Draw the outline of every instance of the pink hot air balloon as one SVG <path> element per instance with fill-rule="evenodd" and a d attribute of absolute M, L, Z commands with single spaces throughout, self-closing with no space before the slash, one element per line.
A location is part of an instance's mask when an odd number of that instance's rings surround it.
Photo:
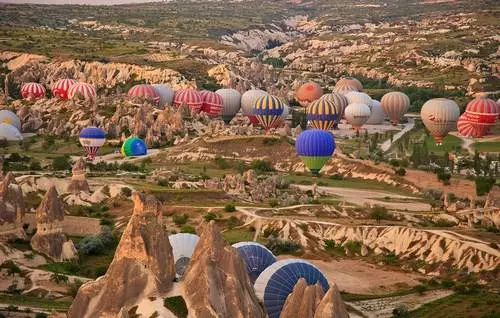
<path fill-rule="evenodd" d="M 87 83 L 77 82 L 69 88 L 68 94 L 68 98 L 71 99 L 88 100 L 92 101 L 95 100 L 97 94 L 95 89 L 93 85 Z"/>
<path fill-rule="evenodd" d="M 192 89 L 182 89 L 184 90 L 180 90 L 175 93 L 174 102 L 174 106 L 179 107 L 185 104 L 189 106 L 192 112 L 199 113 L 201 110 L 202 104 L 202 100 L 200 95 L 196 90 Z"/>
<path fill-rule="evenodd" d="M 66 100 L 69 98 L 68 95 L 70 87 L 76 83 L 76 81 L 72 79 L 60 79 L 53 84 L 51 88 L 53 98 L 54 97 L 58 97 L 64 100 Z"/>
<path fill-rule="evenodd" d="M 221 96 L 214 92 L 208 91 L 201 91 L 200 94 L 202 98 L 202 106 L 201 111 L 202 111 L 208 114 L 208 116 L 213 118 L 218 116 L 222 114 L 223 104 L 223 100 Z"/>
<path fill-rule="evenodd" d="M 38 83 L 30 82 L 31 83 L 26 83 L 22 85 L 21 90 L 21 94 L 24 99 L 35 99 L 44 98 L 46 94 L 46 90 L 45 90 L 44 86 Z"/>
<path fill-rule="evenodd" d="M 130 88 L 127 94 L 131 99 L 136 100 L 146 100 L 151 102 L 155 104 L 159 104 L 160 98 L 156 90 L 153 86 L 146 84 L 140 84 L 134 86 Z"/>
<path fill-rule="evenodd" d="M 384 111 L 389 117 L 394 125 L 399 124 L 400 120 L 406 113 L 410 107 L 410 101 L 409 97 L 405 94 L 400 92 L 389 92 L 382 97 L 381 102 L 381 106 Z"/>
<path fill-rule="evenodd" d="M 457 121 L 457 130 L 459 134 L 465 137 L 476 137 L 478 136 L 478 132 L 473 125 L 469 122 L 467 118 L 462 114 Z"/>
<path fill-rule="evenodd" d="M 466 110 L 463 116 L 470 122 L 477 131 L 477 137 L 482 137 L 487 133 L 489 128 L 495 125 L 497 118 L 499 114 L 498 107 L 495 101 L 484 97 L 479 97 L 474 99 L 467 105 Z"/>

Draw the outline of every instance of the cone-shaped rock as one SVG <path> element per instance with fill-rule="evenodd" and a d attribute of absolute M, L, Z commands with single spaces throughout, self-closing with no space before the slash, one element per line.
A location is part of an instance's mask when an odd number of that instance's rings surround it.
<path fill-rule="evenodd" d="M 90 192 L 89 186 L 86 177 L 86 168 L 85 161 L 80 157 L 75 163 L 72 168 L 72 177 L 67 190 L 70 194 L 71 193 L 77 194 L 81 192 Z"/>
<path fill-rule="evenodd" d="M 316 309 L 324 295 L 323 289 L 319 281 L 317 284 L 308 286 L 305 279 L 301 277 L 296 284 L 292 292 L 288 296 L 281 313 L 280 318 L 314 318 L 314 316 Z"/>
<path fill-rule="evenodd" d="M 329 289 L 325 296 L 324 296 L 316 310 L 314 318 L 348 318 L 349 316 L 344 303 L 341 297 L 340 292 L 336 284 L 331 284 Z"/>
<path fill-rule="evenodd" d="M 64 210 L 64 206 L 62 202 L 59 198 L 55 186 L 51 186 L 45 195 L 42 201 L 36 211 L 36 223 L 37 231 L 31 240 L 31 247 L 36 251 L 46 255 L 55 261 L 60 261 L 72 259 L 77 257 L 77 251 L 72 241 L 67 239 L 63 232 Z"/>
<path fill-rule="evenodd" d="M 254 293 L 253 287 L 247 273 L 244 262 L 237 251 L 230 246 L 222 237 L 213 221 L 204 226 L 198 243 L 184 276 L 183 287 L 183 295 L 189 310 L 189 317 L 203 318 L 218 317 L 243 317 L 254 318 L 265 317 Z"/>
<path fill-rule="evenodd" d="M 133 214 L 123 234 L 115 253 L 114 258 L 106 274 L 95 281 L 88 282 L 80 288 L 68 314 L 69 318 L 84 317 L 116 317 L 123 307 L 129 307 L 138 303 L 141 299 L 167 292 L 172 286 L 175 278 L 173 253 L 167 233 L 161 225 L 161 206 L 154 196 L 148 196 L 135 192 L 132 198 L 135 204 Z"/>
<path fill-rule="evenodd" d="M 25 210 L 22 190 L 17 183 L 12 173 L 10 171 L 0 183 L 0 236 L 10 238 L 24 238 L 25 234 L 22 227 L 23 223 Z M 0 170 L 2 168 L 0 164 Z"/>

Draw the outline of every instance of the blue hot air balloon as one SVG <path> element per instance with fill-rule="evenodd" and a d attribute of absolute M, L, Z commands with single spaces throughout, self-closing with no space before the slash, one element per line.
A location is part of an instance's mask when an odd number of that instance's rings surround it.
<path fill-rule="evenodd" d="M 336 146 L 334 138 L 330 132 L 316 129 L 304 131 L 299 135 L 295 143 L 297 154 L 303 161 L 307 168 L 309 168 L 314 175 L 318 175 L 320 170 L 331 157 L 335 150 Z"/>
<path fill-rule="evenodd" d="M 263 302 L 265 310 L 270 318 L 279 318 L 283 307 L 288 296 L 292 291 L 299 279 L 304 278 L 309 286 L 319 282 L 326 294 L 329 288 L 328 281 L 318 268 L 307 261 L 295 259 L 279 260 L 270 266 L 261 273 L 255 282 L 254 287 L 258 299 Z"/>
<path fill-rule="evenodd" d="M 93 160 L 95 156 L 99 150 L 104 144 L 106 140 L 106 133 L 102 129 L 95 127 L 88 127 L 81 130 L 79 137 L 79 141 L 86 151 L 88 155 L 88 159 Z"/>
<path fill-rule="evenodd" d="M 135 156 L 143 156 L 147 154 L 147 146 L 143 140 L 135 136 L 131 136 L 133 137 L 128 137 L 122 145 L 121 151 L 122 155 L 126 157 Z"/>
<path fill-rule="evenodd" d="M 233 245 L 232 246 L 237 249 L 240 255 L 244 260 L 246 264 L 247 271 L 253 284 L 257 278 L 261 273 L 263 271 L 272 264 L 276 262 L 276 258 L 271 251 L 264 246 L 258 243 L 252 242 L 240 242 Z"/>

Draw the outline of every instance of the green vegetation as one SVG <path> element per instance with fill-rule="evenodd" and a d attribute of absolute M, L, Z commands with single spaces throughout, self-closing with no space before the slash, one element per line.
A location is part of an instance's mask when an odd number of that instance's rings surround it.
<path fill-rule="evenodd" d="M 179 318 L 183 318 L 188 316 L 188 309 L 186 304 L 182 296 L 176 296 L 174 297 L 169 297 L 164 299 L 164 306 L 167 308 Z"/>
<path fill-rule="evenodd" d="M 477 142 L 472 145 L 472 148 L 480 152 L 495 152 L 499 153 L 500 151 L 500 142 Z"/>
<path fill-rule="evenodd" d="M 236 210 L 236 208 L 234 204 L 233 203 L 229 203 L 224 206 L 224 211 L 229 213 L 237 211 Z"/>
<path fill-rule="evenodd" d="M 224 238 L 229 244 L 233 244 L 244 241 L 253 241 L 254 236 L 256 232 L 246 229 L 232 229 L 230 230 L 224 231 L 222 234 Z"/>
<path fill-rule="evenodd" d="M 0 294 L 0 303 L 4 303 L 13 305 L 26 306 L 30 306 L 44 309 L 49 310 L 63 311 L 67 311 L 71 305 L 71 301 L 60 301 L 52 299 L 46 298 L 40 298 L 35 296 L 19 295 L 11 296 L 3 294 Z"/>
<path fill-rule="evenodd" d="M 296 255 L 302 252 L 302 248 L 299 243 L 293 241 L 287 240 L 283 240 L 270 236 L 266 245 L 267 248 L 272 251 L 274 255 L 289 254 Z"/>
<path fill-rule="evenodd" d="M 382 206 L 377 206 L 372 207 L 369 215 L 370 218 L 376 220 L 379 224 L 381 220 L 390 220 L 392 219 L 392 215 L 390 215 L 386 207 Z"/>

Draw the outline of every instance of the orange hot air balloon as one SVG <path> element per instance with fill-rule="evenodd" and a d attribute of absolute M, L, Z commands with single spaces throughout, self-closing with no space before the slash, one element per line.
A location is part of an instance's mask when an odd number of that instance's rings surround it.
<path fill-rule="evenodd" d="M 308 82 L 299 87 L 299 88 L 296 93 L 296 98 L 300 105 L 304 107 L 306 107 L 312 102 L 319 99 L 323 95 L 323 91 L 321 87 L 317 84 L 313 82 Z"/>
<path fill-rule="evenodd" d="M 409 97 L 405 94 L 400 92 L 389 92 L 382 97 L 381 101 L 381 105 L 386 114 L 388 115 L 394 125 L 399 124 L 400 119 L 405 115 L 408 110 L 410 106 L 410 101 Z"/>

